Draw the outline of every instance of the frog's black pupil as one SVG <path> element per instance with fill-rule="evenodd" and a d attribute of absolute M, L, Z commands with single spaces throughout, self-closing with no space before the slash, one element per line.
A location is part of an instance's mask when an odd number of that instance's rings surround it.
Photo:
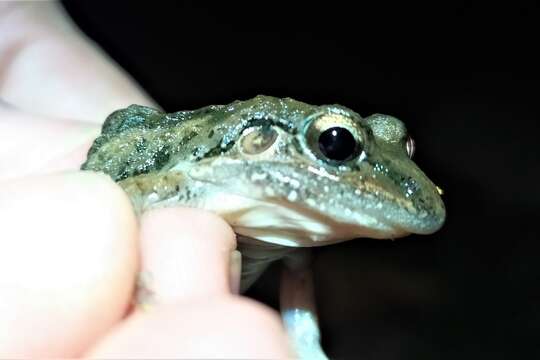
<path fill-rule="evenodd" d="M 319 147 L 321 151 L 328 159 L 341 161 L 345 160 L 355 153 L 356 147 L 357 145 L 354 137 L 349 130 L 341 127 L 332 127 L 322 132 L 319 137 Z"/>

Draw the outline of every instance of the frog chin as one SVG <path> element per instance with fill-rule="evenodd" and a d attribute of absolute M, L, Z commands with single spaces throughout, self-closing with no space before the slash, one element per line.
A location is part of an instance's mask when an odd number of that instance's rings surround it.
<path fill-rule="evenodd" d="M 264 199 L 260 200 L 229 193 L 217 192 L 204 197 L 203 203 L 197 205 L 217 213 L 225 219 L 238 234 L 266 242 L 287 246 L 298 247 L 321 246 L 358 238 L 392 239 L 408 235 L 407 231 L 397 228 L 371 216 L 356 213 L 354 222 L 329 216 L 308 207 L 277 199 Z"/>

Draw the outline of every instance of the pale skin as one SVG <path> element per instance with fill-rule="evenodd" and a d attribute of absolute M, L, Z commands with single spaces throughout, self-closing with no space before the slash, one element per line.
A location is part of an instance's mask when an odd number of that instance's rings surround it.
<path fill-rule="evenodd" d="M 1 3 L 0 8 L 0 185 L 0 348 L 0 358 L 12 357 L 177 358 L 291 358 L 291 353 L 283 327 L 277 313 L 261 304 L 234 294 L 239 279 L 229 270 L 238 265 L 231 261 L 231 254 L 236 245 L 234 233 L 223 220 L 207 212 L 190 209 L 165 209 L 148 212 L 138 221 L 124 192 L 107 176 L 77 171 L 93 139 L 99 132 L 99 126 L 109 112 L 133 103 L 157 106 L 130 77 L 75 28 L 59 6 L 53 2 L 19 3 Z M 146 311 L 131 306 L 138 273 L 150 274 L 153 303 Z"/>

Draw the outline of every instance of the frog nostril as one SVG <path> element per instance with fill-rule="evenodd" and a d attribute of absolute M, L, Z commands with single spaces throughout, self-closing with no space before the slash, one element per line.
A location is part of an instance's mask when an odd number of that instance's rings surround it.
<path fill-rule="evenodd" d="M 412 158 L 414 155 L 416 146 L 415 143 L 414 139 L 410 136 L 409 135 L 406 141 L 406 150 L 409 157 L 410 158 Z"/>
<path fill-rule="evenodd" d="M 357 150 L 357 143 L 350 131 L 342 127 L 332 127 L 320 133 L 319 140 L 319 148 L 324 155 L 329 159 L 341 161 L 349 158 L 355 154 Z"/>

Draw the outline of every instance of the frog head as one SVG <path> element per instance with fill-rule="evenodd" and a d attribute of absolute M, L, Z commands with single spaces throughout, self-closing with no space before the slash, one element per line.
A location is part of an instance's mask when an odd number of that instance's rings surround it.
<path fill-rule="evenodd" d="M 230 222 L 237 233 L 269 242 L 293 246 L 314 246 L 362 237 L 379 238 L 396 238 L 411 234 L 429 234 L 439 230 L 445 219 L 445 208 L 440 195 L 440 190 L 419 168 L 413 161 L 414 143 L 408 135 L 404 123 L 395 117 L 379 114 L 363 118 L 354 111 L 339 105 L 312 106 L 295 100 L 260 96 L 250 100 L 232 104 L 226 112 L 221 112 L 212 130 L 219 138 L 218 146 L 197 161 L 187 164 L 182 161 L 170 170 L 184 171 L 205 191 L 198 205 L 218 212 Z"/>
<path fill-rule="evenodd" d="M 395 238 L 411 234 L 430 234 L 439 229 L 445 220 L 445 209 L 438 189 L 411 159 L 414 147 L 403 122 L 392 116 L 377 114 L 364 118 L 348 108 L 338 105 L 314 106 L 288 98 L 283 99 L 266 96 L 258 96 L 253 99 L 169 114 L 147 107 L 135 105 L 112 113 L 103 125 L 102 133 L 95 141 L 82 168 L 107 173 L 127 191 L 136 207 L 145 208 L 164 206 L 193 206 L 213 211 L 224 217 L 238 234 L 272 243 L 290 246 L 316 246 L 360 237 L 381 238 Z"/>

